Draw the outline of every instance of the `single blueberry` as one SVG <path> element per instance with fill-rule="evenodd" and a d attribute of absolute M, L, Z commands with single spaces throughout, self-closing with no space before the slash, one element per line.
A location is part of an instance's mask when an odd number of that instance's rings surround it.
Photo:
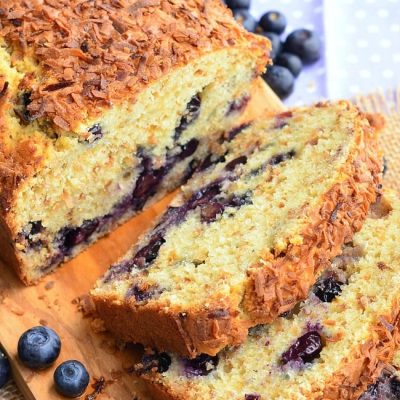
<path fill-rule="evenodd" d="M 11 369 L 9 361 L 7 357 L 0 351 L 0 389 L 7 383 L 11 376 Z"/>
<path fill-rule="evenodd" d="M 233 10 L 238 9 L 249 9 L 250 7 L 251 0 L 226 0 L 225 2 L 227 6 L 228 7 Z"/>
<path fill-rule="evenodd" d="M 286 28 L 287 22 L 286 18 L 283 14 L 278 11 L 270 11 L 264 14 L 263 14 L 259 22 L 259 25 L 264 31 L 273 32 L 277 34 L 282 34 Z"/>
<path fill-rule="evenodd" d="M 137 268 L 142 269 L 146 268 L 157 258 L 160 247 L 164 244 L 165 240 L 160 234 L 156 234 L 155 236 L 150 239 L 149 243 L 138 251 L 133 259 L 133 263 Z"/>
<path fill-rule="evenodd" d="M 31 227 L 30 234 L 33 235 L 37 234 L 43 231 L 44 228 L 42 224 L 42 221 L 32 221 L 31 223 L 30 221 Z"/>
<path fill-rule="evenodd" d="M 54 381 L 57 392 L 64 396 L 71 398 L 79 397 L 83 394 L 87 387 L 89 383 L 90 378 L 88 372 L 83 364 L 78 361 L 74 360 L 70 360 L 64 362 L 57 367 L 54 373 Z"/>
<path fill-rule="evenodd" d="M 277 154 L 271 157 L 268 163 L 272 166 L 275 166 L 283 162 L 291 159 L 296 155 L 295 150 L 290 150 L 290 151 L 282 153 Z"/>
<path fill-rule="evenodd" d="M 103 136 L 103 132 L 101 127 L 99 123 L 95 124 L 87 131 L 92 135 L 92 142 L 96 141 L 102 138 Z"/>
<path fill-rule="evenodd" d="M 55 331 L 47 327 L 42 326 L 38 326 L 30 329 L 23 333 L 18 342 L 18 355 L 22 363 L 29 368 L 38 370 L 47 368 L 53 364 L 60 354 L 61 346 L 60 338 Z"/>
<path fill-rule="evenodd" d="M 224 204 L 221 203 L 217 201 L 214 200 L 202 206 L 201 211 L 201 221 L 203 222 L 207 222 L 207 223 L 215 221 L 217 216 L 222 214 L 224 210 Z"/>
<path fill-rule="evenodd" d="M 303 65 L 301 60 L 297 55 L 285 52 L 279 53 L 276 58 L 274 64 L 279 65 L 286 68 L 291 72 L 294 77 L 298 77 L 302 69 Z"/>
<path fill-rule="evenodd" d="M 248 163 L 247 162 L 247 157 L 245 156 L 240 156 L 232 160 L 225 165 L 225 170 L 229 171 L 233 171 L 237 165 L 244 164 Z"/>
<path fill-rule="evenodd" d="M 394 398 L 399 399 L 400 399 L 400 381 L 398 378 L 394 377 L 390 380 L 390 390 L 391 392 L 394 396 Z"/>
<path fill-rule="evenodd" d="M 172 362 L 171 358 L 168 353 L 162 352 L 161 353 L 147 354 L 143 355 L 140 368 L 137 369 L 137 372 L 140 374 L 152 371 L 152 370 L 156 369 L 158 373 L 162 373 L 167 372 Z"/>
<path fill-rule="evenodd" d="M 276 33 L 270 32 L 262 32 L 261 35 L 264 36 L 270 40 L 272 48 L 270 54 L 271 60 L 275 60 L 278 55 L 281 51 L 282 47 L 282 44 L 280 38 Z"/>
<path fill-rule="evenodd" d="M 184 359 L 183 361 L 185 373 L 189 376 L 205 376 L 212 372 L 218 365 L 219 360 L 219 356 L 212 356 L 204 354 L 200 354 L 200 355 L 193 359 Z"/>
<path fill-rule="evenodd" d="M 332 302 L 335 297 L 340 294 L 342 290 L 341 288 L 341 284 L 332 277 L 327 278 L 315 284 L 314 293 L 321 301 L 326 302 Z"/>
<path fill-rule="evenodd" d="M 278 65 L 274 65 L 269 67 L 267 71 L 263 76 L 263 78 L 271 88 L 275 92 L 279 98 L 283 99 L 289 96 L 293 92 L 294 86 L 294 77 L 290 71 L 286 68 Z"/>
<path fill-rule="evenodd" d="M 245 400 L 261 400 L 261 395 L 257 394 L 245 394 Z"/>
<path fill-rule="evenodd" d="M 250 32 L 254 32 L 257 26 L 257 22 L 247 9 L 243 8 L 238 8 L 233 10 L 233 15 L 236 20 L 241 24 L 242 24 L 245 29 Z"/>
<path fill-rule="evenodd" d="M 239 113 L 243 111 L 247 106 L 250 100 L 250 95 L 246 94 L 239 98 L 229 103 L 228 109 L 227 110 L 225 114 L 226 116 L 230 115 L 234 113 Z"/>
<path fill-rule="evenodd" d="M 305 29 L 297 29 L 290 34 L 286 39 L 284 46 L 284 51 L 295 54 L 300 57 L 303 63 L 311 63 L 316 61 L 320 58 L 321 54 L 321 43 L 320 39 L 315 32 Z"/>
<path fill-rule="evenodd" d="M 282 354 L 281 359 L 284 364 L 286 364 L 291 361 L 298 361 L 300 360 L 305 363 L 308 362 L 312 362 L 316 358 L 317 358 L 322 350 L 323 346 L 320 334 L 316 331 L 309 331 L 300 337 L 291 345 L 287 351 Z"/>

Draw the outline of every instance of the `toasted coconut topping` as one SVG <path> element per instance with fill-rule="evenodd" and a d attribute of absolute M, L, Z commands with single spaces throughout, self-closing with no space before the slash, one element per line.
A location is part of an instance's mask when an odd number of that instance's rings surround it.
<path fill-rule="evenodd" d="M 31 91 L 31 101 L 27 108 L 32 118 L 50 120 L 59 130 L 74 131 L 85 118 L 94 118 L 106 107 L 124 100 L 134 100 L 142 89 L 173 69 L 186 64 L 200 54 L 242 44 L 264 50 L 265 58 L 260 56 L 260 62 L 266 62 L 268 46 L 265 40 L 249 34 L 235 22 L 230 13 L 218 0 L 75 0 L 0 0 L 0 35 L 11 49 L 13 59 L 33 61 L 37 66 L 35 73 L 27 75 L 19 89 Z M 260 72 L 264 66 L 258 65 Z"/>

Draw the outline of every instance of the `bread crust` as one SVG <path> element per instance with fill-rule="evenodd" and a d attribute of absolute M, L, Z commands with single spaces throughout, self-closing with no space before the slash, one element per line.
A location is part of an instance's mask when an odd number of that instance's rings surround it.
<path fill-rule="evenodd" d="M 320 208 L 316 210 L 303 234 L 303 245 L 289 245 L 285 256 L 277 255 L 275 259 L 266 259 L 258 265 L 250 268 L 246 285 L 246 290 L 240 306 L 236 307 L 227 299 L 210 300 L 210 305 L 201 309 L 190 310 L 184 315 L 171 307 L 167 309 L 156 308 L 151 302 L 138 307 L 134 301 L 105 298 L 95 295 L 94 300 L 100 315 L 104 320 L 106 325 L 118 336 L 125 340 L 139 343 L 161 350 L 172 351 L 183 356 L 192 358 L 201 353 L 215 355 L 227 345 L 235 345 L 245 341 L 249 327 L 262 323 L 268 323 L 306 297 L 308 292 L 326 263 L 332 258 L 340 253 L 342 244 L 351 240 L 354 233 L 360 229 L 369 209 L 369 205 L 375 201 L 380 189 L 381 173 L 380 156 L 376 142 L 376 132 L 370 126 L 364 127 L 359 126 L 357 140 L 359 151 L 350 158 L 342 173 L 343 180 L 330 189 L 323 197 Z"/>

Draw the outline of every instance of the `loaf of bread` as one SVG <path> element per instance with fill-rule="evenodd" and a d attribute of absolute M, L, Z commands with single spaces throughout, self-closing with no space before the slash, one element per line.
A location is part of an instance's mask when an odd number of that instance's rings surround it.
<path fill-rule="evenodd" d="M 369 395 L 379 392 L 391 393 L 392 377 L 376 379 L 382 374 L 383 365 L 392 362 L 394 352 L 400 343 L 399 326 L 400 296 L 400 249 L 398 242 L 400 231 L 400 202 L 394 194 L 388 193 L 371 207 L 371 212 L 360 232 L 355 234 L 352 241 L 344 246 L 341 255 L 334 258 L 312 289 L 307 300 L 301 303 L 291 312 L 281 316 L 272 324 L 253 328 L 245 344 L 224 350 L 215 356 L 201 355 L 193 360 L 166 353 L 146 354 L 136 370 L 147 380 L 154 399 L 161 400 L 312 400 L 355 400 L 362 396 L 362 400 L 382 400 L 399 399 L 399 397 L 374 397 Z M 393 392 L 399 394 L 397 380 Z"/>
<path fill-rule="evenodd" d="M 250 98 L 249 84 L 266 69 L 270 44 L 265 38 L 248 33 L 234 20 L 230 11 L 218 0 L 103 0 L 21 1 L 11 0 L 0 4 L 0 254 L 9 264 L 13 264 L 24 282 L 31 283 L 143 208 L 177 187 L 192 174 L 197 161 L 206 157 L 210 146 L 220 134 L 235 127 Z"/>
<path fill-rule="evenodd" d="M 269 323 L 306 297 L 309 290 L 330 259 L 338 254 L 343 243 L 351 240 L 354 232 L 360 229 L 369 208 L 380 188 L 381 165 L 374 132 L 364 115 L 346 101 L 333 104 L 326 103 L 307 108 L 296 109 L 273 117 L 261 119 L 228 132 L 215 143 L 213 154 L 204 159 L 191 179 L 156 223 L 122 259 L 111 267 L 92 293 L 97 308 L 107 327 L 122 339 L 191 357 L 203 353 L 214 355 L 226 346 L 241 343 L 246 337 L 249 328 L 261 323 Z"/>

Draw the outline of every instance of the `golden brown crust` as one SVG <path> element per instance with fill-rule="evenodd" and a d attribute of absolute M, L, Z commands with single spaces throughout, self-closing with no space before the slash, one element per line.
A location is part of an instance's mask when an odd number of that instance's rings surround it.
<path fill-rule="evenodd" d="M 298 301 L 307 297 L 308 292 L 324 265 L 332 258 L 340 253 L 342 244 L 351 240 L 354 233 L 360 229 L 369 209 L 369 205 L 375 201 L 381 178 L 380 154 L 377 148 L 375 131 L 368 126 L 362 132 L 357 140 L 359 153 L 355 154 L 343 174 L 347 177 L 341 184 L 337 184 L 326 194 L 320 210 L 317 210 L 304 234 L 303 246 L 289 246 L 285 256 L 278 257 L 267 266 L 263 264 L 250 269 L 244 300 L 241 306 L 248 318 L 245 320 L 239 309 L 232 308 L 228 299 L 220 299 L 206 309 L 198 310 L 190 310 L 183 316 L 173 309 L 168 310 L 156 308 L 150 303 L 139 307 L 132 301 L 113 301 L 108 298 L 93 297 L 99 312 L 105 323 L 115 334 L 128 341 L 138 342 L 150 347 L 174 352 L 187 357 L 193 357 L 200 353 L 214 355 L 225 346 L 242 343 L 250 327 L 260 323 L 267 323 L 294 306 Z"/>
<path fill-rule="evenodd" d="M 365 137 L 364 149 L 360 149 L 359 154 L 344 173 L 349 178 L 341 183 L 336 185 L 324 196 L 321 209 L 315 211 L 314 215 L 310 217 L 311 222 L 303 233 L 303 243 L 299 245 L 289 244 L 284 255 L 278 255 L 272 259 L 266 259 L 261 263 L 250 268 L 248 272 L 249 279 L 242 307 L 253 321 L 260 323 L 270 323 L 279 315 L 289 310 L 301 300 L 306 298 L 310 288 L 323 268 L 334 257 L 340 253 L 343 244 L 350 241 L 354 233 L 360 230 L 368 212 L 369 205 L 376 201 L 377 193 L 377 188 L 381 180 L 381 161 L 375 135 L 372 129 L 368 128 L 364 131 Z"/>
<path fill-rule="evenodd" d="M 399 304 L 394 304 L 392 314 L 388 316 L 381 316 L 379 321 L 371 330 L 371 339 L 360 346 L 357 353 L 351 355 L 351 360 L 344 361 L 342 366 L 326 386 L 322 395 L 315 397 L 316 400 L 356 400 L 367 389 L 368 385 L 374 383 L 381 373 L 383 368 L 392 361 L 394 353 L 400 347 L 400 333 L 399 328 L 400 319 Z"/>
<path fill-rule="evenodd" d="M 0 0 L 0 34 L 12 48 L 12 58 L 28 57 L 38 62 L 38 71 L 26 76 L 21 90 L 27 89 L 32 92 L 28 109 L 32 119 L 44 118 L 51 121 L 61 131 L 72 131 L 86 115 L 93 117 L 106 107 L 127 100 L 134 101 L 138 93 L 147 86 L 172 70 L 184 65 L 200 55 L 228 47 L 244 45 L 260 54 L 257 73 L 263 70 L 267 61 L 268 43 L 264 38 L 250 34 L 237 24 L 229 10 L 218 0 L 111 0 L 93 1 L 68 0 L 56 1 L 30 0 L 18 1 Z"/>
<path fill-rule="evenodd" d="M 146 307 L 135 307 L 134 303 L 127 302 L 113 302 L 109 299 L 100 298 L 96 296 L 94 299 L 98 313 L 104 321 L 106 326 L 116 335 L 126 341 L 130 342 L 141 343 L 149 347 L 170 351 L 189 357 L 193 357 L 199 353 L 215 354 L 228 343 L 235 344 L 241 343 L 245 340 L 249 326 L 231 314 L 220 313 L 211 309 L 184 315 L 172 311 Z"/>

